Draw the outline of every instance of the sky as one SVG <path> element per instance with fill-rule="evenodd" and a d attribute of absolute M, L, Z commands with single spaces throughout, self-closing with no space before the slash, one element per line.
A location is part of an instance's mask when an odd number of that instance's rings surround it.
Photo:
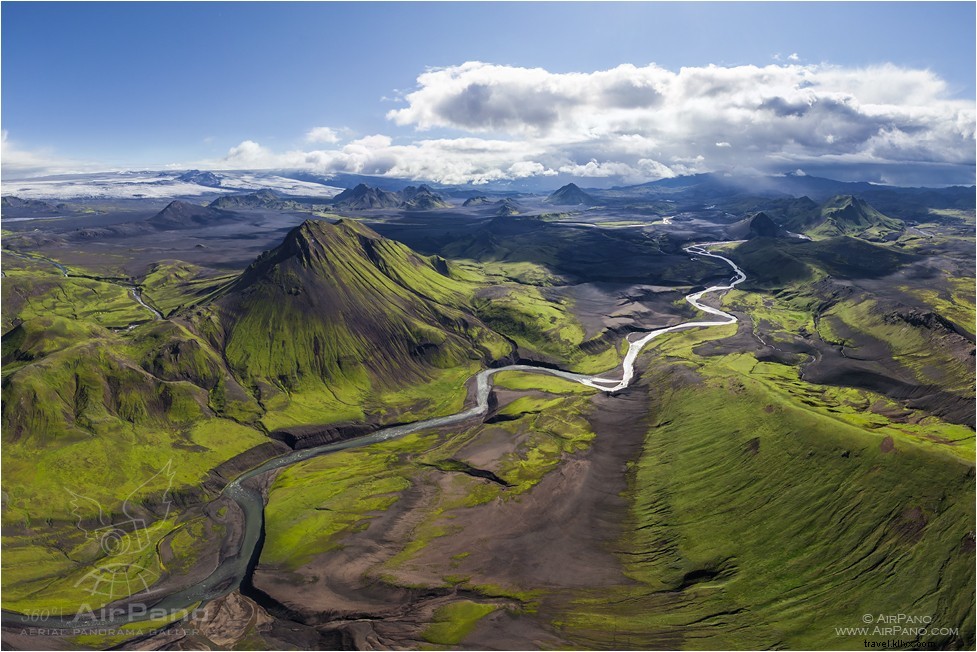
<path fill-rule="evenodd" d="M 524 179 L 588 179 L 596 186 L 715 171 L 778 173 L 800 169 L 809 174 L 911 185 L 939 185 L 974 182 L 975 80 L 975 4 L 971 2 L 769 3 L 148 3 L 72 3 L 4 2 L 0 7 L 0 115 L 3 178 L 113 169 L 301 169 L 408 177 L 453 183 Z"/>

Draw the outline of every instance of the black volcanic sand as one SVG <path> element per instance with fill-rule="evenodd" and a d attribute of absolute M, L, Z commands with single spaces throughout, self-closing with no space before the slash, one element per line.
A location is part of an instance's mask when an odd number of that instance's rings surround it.
<path fill-rule="evenodd" d="M 5 245 L 15 249 L 28 248 L 67 265 L 81 267 L 105 274 L 139 276 L 154 262 L 174 259 L 224 270 L 242 270 L 262 252 L 278 245 L 290 229 L 313 217 L 310 213 L 265 211 L 258 210 L 237 212 L 238 220 L 210 227 L 164 230 L 154 228 L 146 220 L 157 213 L 143 210 L 121 212 L 115 211 L 102 215 L 73 217 L 56 220 L 21 222 L 4 226 L 16 234 L 7 237 Z"/>
<path fill-rule="evenodd" d="M 424 472 L 393 506 L 370 521 L 364 530 L 346 535 L 340 549 L 323 554 L 293 572 L 259 566 L 254 575 L 254 584 L 269 611 L 292 614 L 291 618 L 324 631 L 340 631 L 347 642 L 371 640 L 386 646 L 418 646 L 419 635 L 437 607 L 462 598 L 519 607 L 510 597 L 489 599 L 468 590 L 444 586 L 443 575 L 469 575 L 471 585 L 493 584 L 543 592 L 537 614 L 512 614 L 502 610 L 481 622 L 464 645 L 477 648 L 509 648 L 564 647 L 568 645 L 548 625 L 549 620 L 559 616 L 567 588 L 585 589 L 629 583 L 609 546 L 619 537 L 628 512 L 628 503 L 621 495 L 627 488 L 627 462 L 638 458 L 647 428 L 647 389 L 639 384 L 615 396 L 595 395 L 589 420 L 597 435 L 588 451 L 569 457 L 520 498 L 451 511 L 450 534 L 432 539 L 428 545 L 394 571 L 380 567 L 411 540 L 414 528 L 427 518 L 437 496 L 451 496 L 457 491 L 449 473 Z M 476 438 L 457 453 L 460 460 L 489 469 L 493 461 L 514 450 L 518 443 L 487 424 Z M 502 391 L 498 397 L 503 405 L 520 394 Z M 461 553 L 471 553 L 459 561 L 451 558 Z M 423 589 L 406 587 L 445 587 Z"/>

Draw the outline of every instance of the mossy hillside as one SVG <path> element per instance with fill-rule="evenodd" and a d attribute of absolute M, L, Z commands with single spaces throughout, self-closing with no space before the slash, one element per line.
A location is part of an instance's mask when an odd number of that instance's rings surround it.
<path fill-rule="evenodd" d="M 76 615 L 83 606 L 97 611 L 111 602 L 155 583 L 164 571 L 158 552 L 158 545 L 174 527 L 179 514 L 174 510 L 167 518 L 156 521 L 123 539 L 121 545 L 129 547 L 125 552 L 107 555 L 100 546 L 99 531 L 86 531 L 77 527 L 65 528 L 56 535 L 44 533 L 40 536 L 8 535 L 3 536 L 3 608 L 26 613 L 44 611 L 55 614 Z M 81 523 L 88 525 L 96 522 L 89 517 Z"/>
<path fill-rule="evenodd" d="M 843 195 L 831 199 L 822 206 L 820 223 L 805 230 L 810 236 L 818 238 L 832 237 L 842 235 L 857 235 L 862 238 L 879 239 L 890 233 L 902 230 L 904 226 L 902 221 L 884 215 L 862 199 L 849 195 Z"/>
<path fill-rule="evenodd" d="M 609 630 L 631 647 L 666 640 L 671 648 L 696 647 L 846 649 L 862 642 L 836 636 L 835 627 L 859 627 L 862 614 L 919 612 L 949 627 L 960 627 L 963 638 L 951 647 L 974 638 L 973 465 L 906 441 L 887 449 L 875 433 L 831 419 L 776 393 L 750 377 L 720 371 L 688 387 L 671 376 L 654 378 L 657 426 L 649 432 L 642 457 L 632 471 L 633 523 L 622 543 L 626 568 L 639 585 L 581 598 L 560 625 L 584 646 L 605 640 Z"/>
<path fill-rule="evenodd" d="M 325 397 L 325 415 L 335 406 L 341 418 L 355 418 L 361 414 L 356 408 L 373 397 L 415 384 L 439 383 L 446 372 L 460 367 L 468 369 L 512 349 L 502 339 L 464 309 L 475 287 L 435 269 L 435 262 L 346 219 L 337 224 L 311 221 L 292 231 L 280 247 L 264 255 L 208 305 L 195 310 L 191 316 L 193 327 L 223 351 L 236 377 L 258 392 L 269 413 L 283 412 L 280 422 L 301 422 L 309 413 L 301 404 L 312 402 L 317 395 Z M 318 423 L 339 420 L 319 417 Z"/>
<path fill-rule="evenodd" d="M 152 264 L 141 280 L 144 297 L 149 297 L 162 314 L 168 315 L 181 308 L 201 301 L 234 279 L 237 274 L 229 274 L 212 270 L 179 260 L 166 260 Z"/>
<path fill-rule="evenodd" d="M 532 390 L 561 395 L 574 394 L 595 394 L 598 390 L 579 383 L 543 373 L 535 373 L 519 371 L 505 371 L 494 374 L 493 379 L 495 386 L 501 389 L 507 389 L 521 391 Z"/>
<path fill-rule="evenodd" d="M 887 314 L 878 300 L 841 301 L 821 314 L 819 326 L 823 324 L 828 327 L 836 320 L 842 323 L 849 329 L 865 333 L 885 343 L 891 349 L 893 359 L 909 370 L 922 383 L 937 385 L 952 392 L 973 394 L 973 360 L 953 351 L 951 342 L 943 340 L 958 340 L 954 333 L 938 328 L 932 329 L 915 325 L 895 314 Z"/>
<path fill-rule="evenodd" d="M 439 607 L 435 612 L 433 622 L 421 633 L 421 637 L 428 642 L 438 645 L 452 646 L 460 644 L 481 619 L 499 608 L 497 604 L 489 604 L 479 603 L 468 600 L 462 600 Z"/>
<path fill-rule="evenodd" d="M 47 319 L 57 317 L 88 322 L 108 328 L 125 328 L 131 324 L 151 321 L 152 315 L 135 301 L 127 289 L 116 284 L 81 277 L 66 277 L 50 265 L 34 264 L 30 261 L 9 257 L 5 260 L 3 288 L 3 329 L 5 333 L 17 323 L 39 317 Z"/>
<path fill-rule="evenodd" d="M 737 246 L 732 251 L 735 260 L 747 273 L 748 278 L 739 288 L 745 290 L 770 289 L 780 289 L 799 282 L 820 280 L 829 275 L 844 278 L 881 278 L 919 260 L 918 256 L 889 247 L 846 236 L 814 241 L 798 241 L 763 238 L 754 239 Z"/>

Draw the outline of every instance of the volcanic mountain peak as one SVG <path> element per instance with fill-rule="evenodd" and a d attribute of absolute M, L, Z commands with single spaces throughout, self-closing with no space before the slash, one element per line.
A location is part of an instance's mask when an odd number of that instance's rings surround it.
<path fill-rule="evenodd" d="M 822 222 L 813 230 L 822 235 L 836 235 L 860 233 L 871 229 L 881 234 L 888 232 L 901 230 L 905 225 L 900 221 L 882 214 L 865 201 L 852 195 L 839 195 L 827 201 L 822 207 L 821 212 Z"/>
<path fill-rule="evenodd" d="M 476 206 L 491 203 L 488 197 L 483 195 L 479 195 L 466 199 L 463 204 L 464 207 Z"/>
<path fill-rule="evenodd" d="M 388 192 L 378 188 L 373 188 L 362 183 L 351 189 L 347 189 L 337 195 L 333 199 L 333 204 L 339 207 L 356 210 L 375 208 L 395 208 L 400 206 L 402 199 L 395 193 Z"/>
<path fill-rule="evenodd" d="M 583 205 L 592 206 L 597 204 L 596 200 L 573 183 L 569 183 L 555 191 L 544 200 L 548 203 L 566 205 Z"/>
<path fill-rule="evenodd" d="M 437 368 L 467 363 L 485 355 L 479 343 L 484 337 L 497 337 L 467 311 L 459 283 L 451 279 L 445 261 L 423 257 L 401 243 L 385 238 L 354 220 L 343 219 L 335 223 L 309 220 L 289 232 L 280 246 L 259 256 L 241 275 L 210 302 L 224 334 L 218 338 L 232 366 L 254 381 L 294 384 L 316 379 L 332 383 L 344 378 L 351 382 L 393 386 L 425 377 Z M 372 380 L 365 382 L 364 370 Z"/>
<path fill-rule="evenodd" d="M 781 238 L 788 237 L 788 232 L 772 220 L 766 213 L 761 211 L 754 214 L 727 227 L 727 235 L 733 239 L 751 239 L 763 237 L 770 238 Z"/>
<path fill-rule="evenodd" d="M 499 207 L 496 211 L 496 215 L 504 217 L 518 215 L 521 211 L 521 204 L 510 198 L 505 198 L 494 203 Z"/>
<path fill-rule="evenodd" d="M 427 185 L 421 185 L 418 189 L 410 185 L 402 191 L 402 195 L 406 200 L 403 206 L 408 210 L 430 210 L 440 208 L 446 208 L 450 206 L 441 196 L 435 193 Z"/>
<path fill-rule="evenodd" d="M 178 200 L 174 200 L 158 213 L 149 219 L 147 223 L 157 228 L 167 230 L 207 226 L 231 219 L 236 219 L 235 214 L 208 206 L 203 206 Z"/>

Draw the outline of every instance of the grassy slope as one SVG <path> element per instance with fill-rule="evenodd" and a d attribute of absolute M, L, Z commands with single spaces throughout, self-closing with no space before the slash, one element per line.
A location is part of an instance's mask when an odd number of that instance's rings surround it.
<path fill-rule="evenodd" d="M 266 440 L 255 421 L 263 418 L 267 427 L 361 419 L 366 414 L 391 420 L 458 411 L 465 397 L 464 382 L 480 365 L 475 361 L 437 369 L 427 381 L 402 386 L 365 384 L 362 391 L 343 394 L 343 386 L 310 383 L 308 390 L 268 395 L 259 393 L 263 406 L 228 373 L 219 353 L 179 321 L 153 322 L 125 332 L 111 332 L 149 315 L 123 289 L 111 284 L 63 277 L 47 264 L 12 259 L 3 285 L 5 327 L 23 319 L 20 327 L 8 331 L 4 339 L 4 471 L 5 511 L 4 606 L 26 609 L 91 601 L 86 589 L 74 584 L 95 565 L 109 561 L 75 527 L 68 488 L 101 503 L 110 511 L 118 511 L 120 499 L 172 458 L 177 459 L 174 489 L 198 486 L 210 468 Z M 142 282 L 146 298 L 168 313 L 201 300 L 219 282 L 192 265 L 173 261 L 158 264 Z M 436 301 L 463 303 L 477 288 L 509 276 L 508 264 L 495 265 L 490 276 L 478 265 L 459 266 L 448 278 L 428 268 L 387 269 L 398 282 L 419 286 Z M 494 358 L 509 353 L 506 342 L 488 331 L 480 339 Z M 152 554 L 136 564 L 157 573 L 160 561 Z M 190 546 L 178 547 L 184 552 L 175 564 L 187 565 L 196 554 Z M 157 536 L 164 537 L 167 527 L 183 530 L 174 511 Z M 163 492 L 162 485 L 145 487 L 137 500 Z M 518 264 L 510 273 L 516 276 L 532 271 Z M 538 302 L 540 311 L 553 310 L 544 302 Z M 402 245 L 386 243 L 399 255 Z"/>
<path fill-rule="evenodd" d="M 169 481 L 163 478 L 139 487 L 173 459 L 173 492 L 199 486 L 214 466 L 267 440 L 262 432 L 239 423 L 258 407 L 223 369 L 220 358 L 201 340 L 173 321 L 148 323 L 129 331 L 112 331 L 149 316 L 123 288 L 104 282 L 62 277 L 43 265 L 5 265 L 4 294 L 4 324 L 23 323 L 5 332 L 3 380 L 4 607 L 20 609 L 75 606 L 104 600 L 88 592 L 86 574 L 98 565 L 123 563 L 156 578 L 161 568 L 154 547 L 142 548 L 136 556 L 107 557 L 94 539 L 75 527 L 76 519 L 97 517 L 97 508 L 86 500 L 76 512 L 70 490 L 101 504 L 110 516 L 119 512 L 122 500 L 135 490 L 134 503 L 160 499 Z M 176 510 L 144 532 L 154 540 L 164 536 L 176 523 Z M 10 295 L 24 300 L 8 302 Z"/>
<path fill-rule="evenodd" d="M 698 356 L 699 344 L 732 335 L 733 326 L 668 336 L 658 348 L 668 359 L 653 365 L 656 426 L 649 432 L 643 455 L 632 471 L 633 522 L 621 544 L 626 569 L 637 584 L 599 595 L 583 595 L 555 620 L 569 636 L 590 647 L 620 646 L 624 647 L 849 649 L 893 636 L 843 636 L 834 627 L 862 627 L 861 614 L 912 614 L 931 617 L 934 625 L 960 629 L 957 635 L 929 634 L 922 639 L 938 647 L 958 648 L 974 645 L 974 433 L 972 427 L 946 423 L 867 391 L 809 384 L 799 379 L 796 366 L 757 361 L 751 354 Z M 810 254 L 824 243 L 786 246 L 758 260 L 758 242 L 737 249 L 743 264 L 767 264 L 751 292 L 731 292 L 723 303 L 748 313 L 768 342 L 787 344 L 800 333 L 814 333 L 818 297 L 811 292 L 810 279 L 823 278 L 841 264 L 889 274 L 896 252 L 836 239 L 842 248 L 857 248 L 870 255 L 843 260 Z M 857 301 L 840 301 L 833 310 L 848 317 L 848 325 L 870 331 L 889 343 L 896 359 L 910 357 L 919 362 L 909 368 L 945 367 L 944 385 L 950 377 L 972 377 L 972 370 L 960 369 L 937 348 L 919 341 L 920 333 L 887 323 Z M 779 285 L 783 274 L 792 280 L 809 280 L 771 294 L 754 291 L 765 284 Z M 696 383 L 670 371 L 679 365 L 695 371 Z M 964 311 L 973 280 L 952 304 Z M 962 320 L 973 323 L 972 309 Z"/>
<path fill-rule="evenodd" d="M 649 434 L 642 457 L 632 474 L 634 527 L 624 541 L 626 566 L 638 587 L 622 587 L 610 595 L 583 597 L 562 622 L 568 634 L 590 645 L 603 641 L 610 630 L 628 645 L 645 646 L 656 640 L 681 648 L 849 648 L 861 641 L 836 636 L 835 627 L 858 626 L 863 613 L 919 613 L 948 626 L 961 627 L 967 639 L 973 641 L 973 465 L 902 439 L 887 453 L 879 435 L 842 422 L 774 393 L 762 381 L 724 370 L 693 386 L 655 393 L 658 425 Z M 674 378 L 657 377 L 657 386 L 674 385 Z"/>

